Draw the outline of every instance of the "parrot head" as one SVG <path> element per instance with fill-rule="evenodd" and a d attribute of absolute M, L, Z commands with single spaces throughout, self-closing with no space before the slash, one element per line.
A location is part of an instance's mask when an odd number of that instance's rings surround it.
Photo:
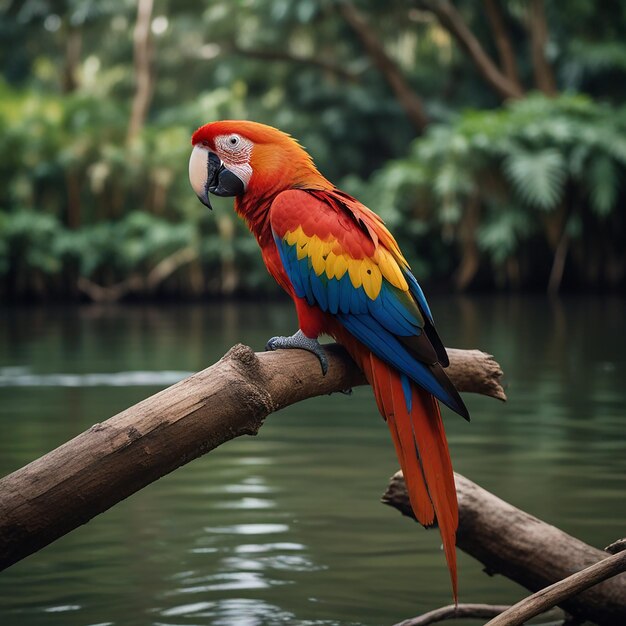
<path fill-rule="evenodd" d="M 196 130 L 192 137 L 193 148 L 189 163 L 189 176 L 192 187 L 201 202 L 211 209 L 209 195 L 244 197 L 267 197 L 285 189 L 326 180 L 319 173 L 307 152 L 289 135 L 270 126 L 248 121 L 217 121 L 205 125 Z"/>

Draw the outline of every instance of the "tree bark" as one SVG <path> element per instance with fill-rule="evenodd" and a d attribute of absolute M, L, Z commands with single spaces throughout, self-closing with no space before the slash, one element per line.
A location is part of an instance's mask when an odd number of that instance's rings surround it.
<path fill-rule="evenodd" d="M 409 119 L 420 135 L 429 123 L 429 119 L 422 101 L 416 94 L 399 67 L 386 52 L 383 45 L 360 11 L 349 1 L 339 3 L 339 9 L 346 22 L 352 29 L 360 40 L 363 47 L 372 61 L 389 85 Z"/>
<path fill-rule="evenodd" d="M 520 86 L 503 73 L 485 51 L 479 41 L 469 28 L 453 4 L 447 0 L 422 0 L 419 4 L 436 16 L 443 27 L 455 38 L 458 43 L 467 53 L 488 84 L 503 98 L 521 98 L 524 94 Z"/>
<path fill-rule="evenodd" d="M 38 550 L 166 474 L 237 436 L 256 434 L 267 415 L 298 401 L 364 384 L 364 376 L 339 345 L 326 346 L 329 363 L 328 375 L 322 376 L 316 356 L 304 351 L 292 350 L 255 354 L 249 346 L 237 345 L 216 364 L 143 401 L 102 423 L 98 423 L 53 451 L 0 480 L 0 569 L 5 568 Z M 449 376 L 461 391 L 476 391 L 504 399 L 504 393 L 499 384 L 500 368 L 490 356 L 478 351 L 450 350 Z"/>
<path fill-rule="evenodd" d="M 484 564 L 488 573 L 500 573 L 533 591 L 542 589 L 607 558 L 607 553 L 583 542 L 496 497 L 464 477 L 457 474 L 455 478 L 459 503 L 459 527 L 457 535 L 457 546 Z M 626 574 L 622 574 L 558 603 L 559 606 L 576 617 L 592 620 L 597 623 L 618 626 L 626 623 Z M 405 515 L 413 517 L 401 471 L 392 478 L 382 501 L 397 508 Z"/>

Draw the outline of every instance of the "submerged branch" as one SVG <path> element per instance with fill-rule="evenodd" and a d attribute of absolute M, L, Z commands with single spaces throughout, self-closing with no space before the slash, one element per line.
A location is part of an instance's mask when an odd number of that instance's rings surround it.
<path fill-rule="evenodd" d="M 405 620 L 394 626 L 426 626 L 441 621 L 455 619 L 482 618 L 490 618 L 499 615 L 508 609 L 510 605 L 495 605 L 468 603 L 462 604 L 450 605 L 433 610 L 419 616 Z"/>

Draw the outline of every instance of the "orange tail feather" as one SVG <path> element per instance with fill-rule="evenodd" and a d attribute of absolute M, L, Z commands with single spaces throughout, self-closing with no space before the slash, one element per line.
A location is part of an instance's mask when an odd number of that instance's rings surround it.
<path fill-rule="evenodd" d="M 457 602 L 457 570 L 455 544 L 458 521 L 458 510 L 453 472 L 447 442 L 437 401 L 433 396 L 416 385 L 412 385 L 412 405 L 410 413 L 407 409 L 405 397 L 400 376 L 394 369 L 370 353 L 359 360 L 368 380 L 373 388 L 380 412 L 387 421 L 406 482 L 412 508 L 418 520 L 425 526 L 430 526 L 436 521 L 440 531 L 451 580 L 454 599 Z"/>

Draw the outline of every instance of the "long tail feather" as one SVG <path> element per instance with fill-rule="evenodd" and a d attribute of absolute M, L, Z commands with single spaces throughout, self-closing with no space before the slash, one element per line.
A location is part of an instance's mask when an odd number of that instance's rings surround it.
<path fill-rule="evenodd" d="M 410 389 L 411 396 L 408 410 L 406 392 L 403 387 L 401 376 L 397 371 L 361 347 L 351 346 L 353 355 L 360 364 L 373 388 L 379 410 L 387 422 L 405 479 L 412 507 L 419 522 L 426 526 L 431 526 L 436 522 L 440 531 L 451 580 L 454 599 L 457 602 L 457 570 L 455 544 L 458 521 L 458 508 L 452 466 L 438 403 L 432 395 L 412 383 Z"/>

